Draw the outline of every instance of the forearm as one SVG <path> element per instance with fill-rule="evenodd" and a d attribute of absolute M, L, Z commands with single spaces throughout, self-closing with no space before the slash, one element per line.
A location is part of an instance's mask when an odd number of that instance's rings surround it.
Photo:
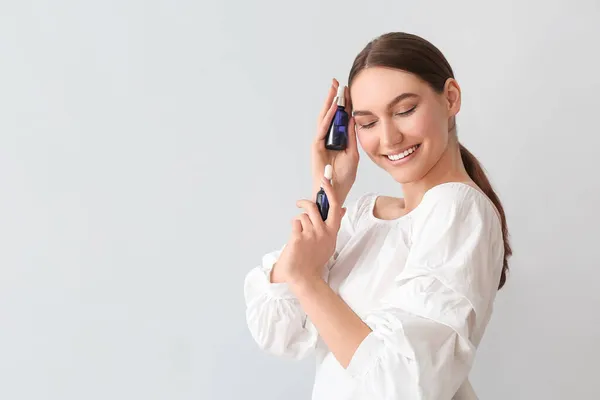
<path fill-rule="evenodd" d="M 337 294 L 321 279 L 313 279 L 305 281 L 292 283 L 290 287 L 298 299 L 303 309 L 327 345 L 338 361 L 344 368 L 348 366 L 356 350 L 371 330 Z"/>

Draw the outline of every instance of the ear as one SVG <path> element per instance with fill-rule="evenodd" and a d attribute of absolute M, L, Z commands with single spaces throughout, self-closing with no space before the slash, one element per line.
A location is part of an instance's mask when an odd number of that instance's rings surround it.
<path fill-rule="evenodd" d="M 459 85 L 457 81 L 452 78 L 448 78 L 445 84 L 444 92 L 447 105 L 448 109 L 448 116 L 451 117 L 455 116 L 460 111 L 461 103 L 461 90 Z"/>

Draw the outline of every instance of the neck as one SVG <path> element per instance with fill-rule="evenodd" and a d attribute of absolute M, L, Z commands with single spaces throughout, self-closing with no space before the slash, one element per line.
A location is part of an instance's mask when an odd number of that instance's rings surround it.
<path fill-rule="evenodd" d="M 402 189 L 404 196 L 405 209 L 409 212 L 418 206 L 421 201 L 423 196 L 428 190 L 437 185 L 448 182 L 467 182 L 472 181 L 465 169 L 464 165 L 461 158 L 460 151 L 457 139 L 451 139 L 451 143 L 449 143 L 448 147 L 440 159 L 422 179 L 413 182 L 402 184 Z"/>

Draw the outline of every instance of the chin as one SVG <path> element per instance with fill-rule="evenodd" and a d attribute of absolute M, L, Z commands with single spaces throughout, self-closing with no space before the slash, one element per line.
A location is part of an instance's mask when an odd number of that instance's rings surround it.
<path fill-rule="evenodd" d="M 389 174 L 397 182 L 401 184 L 409 183 L 421 180 L 428 173 L 428 167 L 418 160 L 416 159 L 404 165 L 392 165 L 385 159 L 380 159 L 377 164 Z"/>
<path fill-rule="evenodd" d="M 388 171 L 391 175 L 395 181 L 401 184 L 406 184 L 418 181 L 422 179 L 427 174 L 423 173 L 419 173 L 418 171 Z"/>

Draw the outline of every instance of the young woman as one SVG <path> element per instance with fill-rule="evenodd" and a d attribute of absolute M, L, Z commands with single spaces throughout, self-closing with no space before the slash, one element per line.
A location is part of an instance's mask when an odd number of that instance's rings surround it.
<path fill-rule="evenodd" d="M 336 107 L 334 99 L 338 84 L 334 79 L 321 114 L 311 155 L 316 192 L 322 185 L 331 203 L 327 221 L 322 221 L 315 202 L 302 199 L 296 204 L 305 211 L 292 221 L 291 236 L 283 247 L 264 256 L 261 264 L 249 272 L 244 283 L 248 326 L 259 347 L 273 354 L 299 359 L 311 354 L 316 356 L 317 366 L 312 398 L 318 400 L 393 399 L 428 400 L 477 399 L 467 377 L 491 314 L 496 293 L 504 284 L 511 252 L 504 211 L 477 159 L 458 141 L 455 121 L 461 105 L 461 91 L 448 62 L 437 48 L 422 38 L 408 33 L 388 33 L 373 40 L 357 56 L 349 74 L 346 105 L 353 115 L 349 125 L 349 145 L 344 152 L 325 150 L 324 139 Z M 342 207 L 356 176 L 359 157 L 357 141 L 371 160 L 402 185 L 403 199 L 365 193 L 346 208 Z M 321 178 L 327 163 L 334 164 L 333 186 Z"/>

